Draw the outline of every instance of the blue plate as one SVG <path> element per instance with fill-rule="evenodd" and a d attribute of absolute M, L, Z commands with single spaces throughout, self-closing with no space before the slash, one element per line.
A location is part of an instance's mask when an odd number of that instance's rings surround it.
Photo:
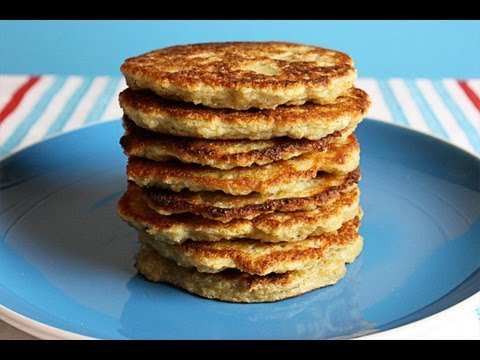
<path fill-rule="evenodd" d="M 150 283 L 135 273 L 133 256 L 137 249 L 136 233 L 116 216 L 116 202 L 126 187 L 125 158 L 118 143 L 123 129 L 118 121 L 87 128 L 42 142 L 3 160 L 0 164 L 0 305 L 0 315 L 30 332 L 39 334 L 42 323 L 59 330 L 48 336 L 71 337 L 74 333 L 96 338 L 133 339 L 293 339 L 350 338 L 394 328 L 432 315 L 465 299 L 480 290 L 480 163 L 479 159 L 449 144 L 410 130 L 366 119 L 357 131 L 362 147 L 362 203 L 365 214 L 361 229 L 365 242 L 364 252 L 348 269 L 347 276 L 336 285 L 276 303 L 256 304 L 233 304 L 203 299 L 167 285 Z"/>

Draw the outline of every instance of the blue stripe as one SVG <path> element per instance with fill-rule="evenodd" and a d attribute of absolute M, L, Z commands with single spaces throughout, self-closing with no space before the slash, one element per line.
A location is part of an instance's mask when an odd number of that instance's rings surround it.
<path fill-rule="evenodd" d="M 480 152 L 480 137 L 476 130 L 470 122 L 466 117 L 463 112 L 459 106 L 450 96 L 441 81 L 431 81 L 435 89 L 456 120 L 459 125 L 471 144 L 475 151 Z"/>
<path fill-rule="evenodd" d="M 66 81 L 66 77 L 56 77 L 52 84 L 50 86 L 44 93 L 26 117 L 22 121 L 15 131 L 0 150 L 0 156 L 4 156 L 10 152 L 21 142 L 35 123 L 44 112 L 54 97 Z"/>
<path fill-rule="evenodd" d="M 64 126 L 71 116 L 80 101 L 90 86 L 93 80 L 92 78 L 85 78 L 80 86 L 77 90 L 70 98 L 64 107 L 60 115 L 58 116 L 56 121 L 50 126 L 48 130 L 47 135 L 51 135 L 60 131 Z"/>
<path fill-rule="evenodd" d="M 380 79 L 382 80 L 378 80 L 379 87 L 383 95 L 387 105 L 392 115 L 393 120 L 398 123 L 405 124 L 403 125 L 408 125 L 408 122 L 404 113 L 401 107 L 389 85 L 387 80 Z"/>
<path fill-rule="evenodd" d="M 414 80 L 406 80 L 406 85 L 417 105 L 425 120 L 431 131 L 435 134 L 443 137 L 447 139 L 451 139 L 433 112 L 431 108 L 424 97 L 421 92 L 418 88 Z"/>
<path fill-rule="evenodd" d="M 89 123 L 95 121 L 99 121 L 101 116 L 105 110 L 105 109 L 112 97 L 119 83 L 120 79 L 116 78 L 114 79 L 110 79 L 109 82 L 102 93 L 97 100 L 85 121 L 85 123 Z"/>

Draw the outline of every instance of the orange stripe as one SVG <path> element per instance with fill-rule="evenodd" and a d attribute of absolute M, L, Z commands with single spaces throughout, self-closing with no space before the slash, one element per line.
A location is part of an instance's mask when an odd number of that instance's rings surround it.
<path fill-rule="evenodd" d="M 0 112 L 0 124 L 17 108 L 28 91 L 33 87 L 35 83 L 37 83 L 40 78 L 39 76 L 31 76 L 27 81 L 14 92 L 12 96 L 8 102 Z"/>
<path fill-rule="evenodd" d="M 470 87 L 466 81 L 464 80 L 458 80 L 459 85 L 475 107 L 480 111 L 480 99 Z"/>

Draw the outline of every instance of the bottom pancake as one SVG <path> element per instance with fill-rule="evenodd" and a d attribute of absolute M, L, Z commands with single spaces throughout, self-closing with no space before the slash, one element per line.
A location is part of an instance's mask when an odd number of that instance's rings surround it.
<path fill-rule="evenodd" d="M 148 279 L 155 282 L 164 282 L 172 284 L 189 292 L 207 298 L 231 302 L 242 302 L 247 303 L 276 301 L 300 295 L 319 288 L 337 283 L 346 273 L 345 263 L 352 263 L 361 251 L 363 246 L 363 238 L 359 236 L 353 241 L 326 252 L 325 256 L 309 268 L 283 273 L 272 273 L 266 276 L 252 275 L 235 270 L 228 270 L 215 274 L 198 272 L 194 269 L 179 266 L 173 261 L 163 258 L 153 249 L 147 246 L 143 246 L 137 256 L 137 269 Z"/>

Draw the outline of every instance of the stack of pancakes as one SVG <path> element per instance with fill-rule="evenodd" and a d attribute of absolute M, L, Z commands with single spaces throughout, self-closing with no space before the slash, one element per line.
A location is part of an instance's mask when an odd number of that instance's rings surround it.
<path fill-rule="evenodd" d="M 368 110 L 371 101 L 366 93 L 352 86 L 357 74 L 352 59 L 346 54 L 318 47 L 276 42 L 252 43 L 236 42 L 186 45 L 160 49 L 126 60 L 121 68 L 129 87 L 120 94 L 125 131 L 121 144 L 128 158 L 127 173 L 129 185 L 118 206 L 120 216 L 138 230 L 141 247 L 136 259 L 138 270 L 149 280 L 169 283 L 204 297 L 235 302 L 257 302 L 274 301 L 298 295 L 337 282 L 346 272 L 345 263 L 351 263 L 361 251 L 364 242 L 358 231 L 362 215 L 358 190 L 360 146 L 353 132 Z"/>

